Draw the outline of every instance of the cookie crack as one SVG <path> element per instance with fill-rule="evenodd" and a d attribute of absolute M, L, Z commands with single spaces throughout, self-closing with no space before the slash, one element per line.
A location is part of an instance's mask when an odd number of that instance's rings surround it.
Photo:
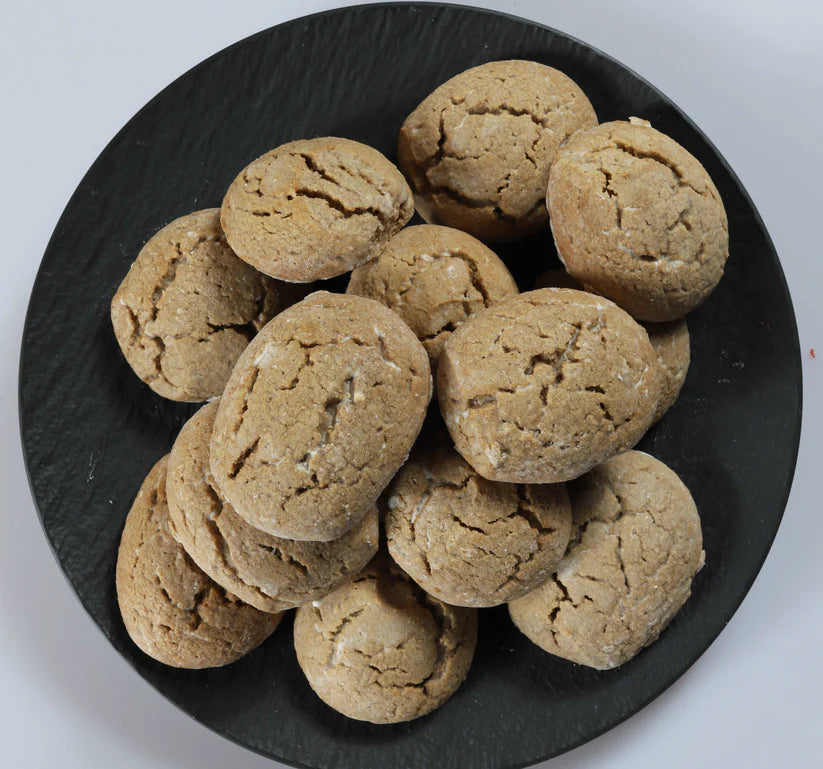
<path fill-rule="evenodd" d="M 229 479 L 234 480 L 244 468 L 248 460 L 257 449 L 260 441 L 260 437 L 257 437 L 235 460 L 232 464 L 231 470 L 228 474 Z"/>
<path fill-rule="evenodd" d="M 332 668 L 337 664 L 337 657 L 339 653 L 340 642 L 339 637 L 346 627 L 355 619 L 365 611 L 364 607 L 351 612 L 345 616 L 327 638 L 327 641 L 331 644 L 332 648 L 325 667 L 326 671 Z"/>
<path fill-rule="evenodd" d="M 449 321 L 444 324 L 436 331 L 432 333 L 419 336 L 420 341 L 422 342 L 435 340 L 445 334 L 449 334 L 456 330 L 457 324 L 452 321 Z"/>
<path fill-rule="evenodd" d="M 144 346 L 141 340 L 143 336 L 143 330 L 137 315 L 132 308 L 132 307 L 124 302 L 123 304 L 127 311 L 131 327 L 131 331 L 129 339 L 129 344 L 132 345 L 139 343 L 142 348 Z"/>
<path fill-rule="evenodd" d="M 345 219 L 365 214 L 369 214 L 373 216 L 383 223 L 382 216 L 382 212 L 377 208 L 370 206 L 347 207 L 344 203 L 329 193 L 318 190 L 313 190 L 301 187 L 294 190 L 295 197 L 303 197 L 311 199 L 316 199 L 324 201 L 330 208 L 341 213 Z"/>
<path fill-rule="evenodd" d="M 449 510 L 451 517 L 462 529 L 486 535 L 488 532 L 482 528 L 470 525 L 461 518 L 452 510 Z M 481 547 L 479 548 L 488 554 L 493 554 Z"/>
<path fill-rule="evenodd" d="M 158 305 L 168 288 L 175 280 L 179 267 L 187 265 L 189 257 L 197 251 L 203 243 L 216 242 L 227 246 L 225 238 L 221 236 L 201 235 L 195 241 L 188 251 L 184 253 L 182 243 L 178 240 L 170 242 L 175 252 L 175 256 L 169 261 L 165 272 L 156 285 L 151 296 L 152 307 L 150 313 L 150 321 L 156 320 L 159 310 Z"/>
<path fill-rule="evenodd" d="M 224 569 L 228 571 L 236 581 L 254 592 L 265 601 L 270 601 L 272 597 L 257 585 L 249 583 L 241 577 L 240 572 L 231 554 L 230 547 L 219 526 L 218 520 L 223 514 L 225 507 L 224 502 L 213 486 L 211 481 L 207 478 L 206 485 L 206 491 L 209 497 L 212 514 L 205 518 L 204 523 L 206 530 L 212 541 L 214 550 Z"/>
<path fill-rule="evenodd" d="M 668 169 L 672 174 L 678 186 L 689 188 L 699 195 L 704 196 L 707 192 L 699 190 L 686 180 L 682 172 L 679 167 L 662 153 L 653 149 L 643 150 L 624 140 L 618 138 L 612 137 L 615 147 L 628 155 L 641 160 L 646 159 L 651 160 Z"/>
<path fill-rule="evenodd" d="M 408 584 L 419 605 L 427 610 L 438 627 L 437 648 L 435 659 L 430 673 L 418 683 L 408 685 L 421 689 L 428 695 L 431 685 L 439 681 L 445 673 L 449 656 L 461 645 L 461 641 L 452 647 L 447 644 L 446 640 L 455 628 L 453 617 L 445 611 L 441 603 L 432 597 L 413 581 L 408 580 Z"/>
<path fill-rule="evenodd" d="M 238 434 L 244 421 L 245 415 L 248 409 L 249 400 L 254 390 L 260 374 L 262 370 L 256 365 L 249 374 L 249 380 L 244 388 L 244 397 L 233 430 L 234 435 Z"/>
<path fill-rule="evenodd" d="M 287 385 L 278 387 L 279 390 L 284 391 L 295 389 L 299 383 L 302 374 L 306 368 L 310 368 L 315 365 L 310 353 L 306 353 L 302 362 L 299 366 L 293 377 Z"/>
<path fill-rule="evenodd" d="M 542 549 L 542 536 L 552 534 L 556 531 L 555 527 L 549 526 L 542 523 L 533 507 L 533 503 L 528 494 L 528 487 L 519 483 L 516 488 L 518 497 L 518 504 L 516 509 L 510 516 L 518 515 L 524 519 L 537 534 L 538 549 Z"/>
<path fill-rule="evenodd" d="M 423 170 L 423 176 L 426 186 L 430 186 L 425 172 L 433 168 L 439 164 L 444 156 L 444 146 L 447 139 L 445 125 L 445 112 L 449 109 L 449 105 L 440 109 L 438 120 L 439 130 L 439 134 L 434 153 L 430 156 L 419 163 L 419 167 Z M 457 106 L 453 102 L 451 106 Z"/>
<path fill-rule="evenodd" d="M 153 358 L 154 372 L 146 378 L 147 383 L 153 382 L 159 378 L 164 379 L 167 383 L 173 387 L 175 386 L 164 373 L 162 369 L 162 360 L 166 350 L 166 346 L 163 337 L 146 334 L 146 337 L 152 340 L 156 346 L 157 350 Z"/>
<path fill-rule="evenodd" d="M 306 153 L 297 153 L 303 160 L 308 170 L 317 175 L 322 179 L 330 182 L 336 185 L 340 183 L 335 178 L 329 175 L 327 171 L 316 163 L 315 159 Z"/>
<path fill-rule="evenodd" d="M 676 220 L 667 228 L 667 232 L 670 233 L 679 226 L 683 226 L 688 232 L 692 232 L 693 228 L 691 223 L 687 217 L 692 209 L 692 199 L 690 196 L 687 200 L 686 204 L 680 211 Z"/>
<path fill-rule="evenodd" d="M 604 167 L 601 162 L 599 169 L 605 180 L 603 185 L 602 190 L 608 197 L 617 199 L 618 195 L 611 185 L 612 181 L 612 175 L 610 171 Z M 618 206 L 618 227 L 622 228 L 620 221 L 620 216 L 621 212 Z"/>
<path fill-rule="evenodd" d="M 483 301 L 484 307 L 488 307 L 491 302 L 487 288 L 483 283 L 477 263 L 466 254 L 458 250 L 445 252 L 447 253 L 439 256 L 447 256 L 450 258 L 461 260 L 467 265 L 469 273 L 469 279 L 473 287 L 480 295 Z"/>
<path fill-rule="evenodd" d="M 340 412 L 353 404 L 353 388 L 354 376 L 348 376 L 343 382 L 343 391 L 341 396 L 328 398 L 324 404 L 323 415 L 323 422 L 320 427 L 320 438 L 315 447 L 306 451 L 297 464 L 298 468 L 306 472 L 310 471 L 311 460 L 326 447 L 333 432 L 338 423 Z M 316 476 L 312 475 L 313 480 L 316 480 Z"/>
<path fill-rule="evenodd" d="M 261 175 L 257 175 L 252 178 L 256 184 L 255 188 L 250 189 L 246 189 L 246 191 L 259 197 L 263 197 L 264 195 L 260 188 L 263 180 Z M 242 173 L 244 185 L 247 188 L 251 185 L 251 180 L 249 170 L 247 167 Z"/>
<path fill-rule="evenodd" d="M 514 108 L 504 102 L 498 107 L 494 108 L 482 106 L 478 106 L 472 107 L 467 110 L 467 115 L 488 115 L 497 116 L 507 114 L 514 117 L 527 117 L 537 126 L 546 130 L 547 126 L 546 123 L 548 115 L 542 119 L 529 110 Z"/>
<path fill-rule="evenodd" d="M 483 209 L 490 209 L 495 218 L 505 221 L 519 221 L 520 217 L 504 212 L 496 200 L 484 198 L 474 198 L 466 196 L 450 187 L 446 185 L 433 186 L 427 182 L 427 193 L 434 195 L 444 195 L 459 204 L 468 208 Z M 537 202 L 525 215 L 527 217 L 538 207 L 542 204 L 542 200 Z"/>
<path fill-rule="evenodd" d="M 158 305 L 169 286 L 174 282 L 178 267 L 188 263 L 188 255 L 183 253 L 181 242 L 172 242 L 176 254 L 169 262 L 165 272 L 156 286 L 153 291 L 151 297 L 152 304 L 150 317 L 150 321 L 154 321 L 157 317 L 159 310 Z M 189 253 L 192 253 L 203 240 L 201 237 L 195 246 Z"/>
<path fill-rule="evenodd" d="M 425 571 L 430 575 L 432 574 L 431 565 L 425 548 L 418 541 L 418 537 L 416 529 L 416 522 L 429 500 L 433 492 L 432 486 L 428 486 L 424 491 L 420 498 L 415 504 L 409 517 L 409 528 L 412 541 L 417 545 L 418 552 L 422 560 Z"/>
<path fill-rule="evenodd" d="M 541 352 L 531 357 L 530 361 L 523 373 L 528 376 L 532 375 L 537 365 L 541 364 L 550 365 L 554 369 L 556 385 L 562 382 L 565 376 L 564 368 L 567 363 L 575 363 L 580 362 L 578 358 L 572 357 L 572 354 L 579 351 L 579 338 L 584 325 L 580 322 L 572 324 L 573 331 L 564 348 L 556 350 L 550 354 Z"/>
<path fill-rule="evenodd" d="M 516 552 L 512 554 L 515 560 L 514 570 L 503 579 L 493 590 L 494 593 L 499 593 L 510 586 L 514 582 L 522 582 L 524 569 L 540 552 L 541 548 L 538 547 L 530 553 L 524 558 L 521 554 Z"/>
<path fill-rule="evenodd" d="M 309 567 L 304 563 L 292 555 L 286 552 L 278 546 L 270 545 L 260 542 L 256 543 L 258 548 L 276 557 L 282 562 L 287 565 L 292 566 L 299 571 L 306 577 L 309 573 Z"/>
<path fill-rule="evenodd" d="M 207 336 L 208 336 L 228 330 L 234 331 L 242 336 L 249 342 L 253 339 L 256 334 L 258 329 L 254 321 L 250 321 L 245 323 L 234 323 L 216 324 L 209 322 L 206 324 L 208 328 Z"/>
<path fill-rule="evenodd" d="M 146 324 L 156 321 L 159 311 L 159 303 L 170 285 L 174 282 L 178 268 L 188 263 L 188 255 L 194 252 L 207 238 L 201 236 L 187 255 L 183 252 L 181 243 L 177 241 L 172 242 L 176 254 L 169 262 L 165 272 L 153 290 L 151 297 L 151 305 L 149 318 Z M 161 335 L 150 334 L 147 329 L 144 334 L 153 340 L 158 348 L 154 356 L 153 362 L 156 372 L 148 378 L 149 383 L 161 377 L 171 386 L 175 386 L 168 378 L 162 370 L 162 360 L 166 350 L 165 338 Z"/>
<path fill-rule="evenodd" d="M 166 602 L 185 617 L 190 632 L 196 631 L 204 621 L 201 611 L 202 605 L 213 588 L 211 584 L 206 584 L 193 596 L 191 605 L 182 605 L 172 597 L 171 593 L 166 587 L 159 572 L 156 571 L 154 575 L 156 585 L 164 597 Z M 190 569 L 198 570 L 196 566 L 191 560 L 188 554 L 184 553 L 184 558 Z"/>
<path fill-rule="evenodd" d="M 303 160 L 307 168 L 322 179 L 358 196 L 362 195 L 362 191 L 348 183 L 346 178 L 340 178 L 333 176 L 329 169 L 325 168 L 319 164 L 318 160 L 307 153 L 298 153 Z M 375 190 L 378 194 L 391 196 L 388 188 L 384 188 L 379 177 L 372 177 L 364 173 L 362 169 L 348 165 L 339 155 L 335 160 L 335 168 L 351 179 L 356 177 L 363 181 L 368 188 Z"/>
<path fill-rule="evenodd" d="M 491 393 L 470 398 L 467 404 L 467 408 L 470 410 L 479 408 L 497 402 L 497 393 Z"/>
<path fill-rule="evenodd" d="M 626 595 L 628 597 L 631 592 L 626 566 L 623 555 L 623 544 L 622 537 L 618 534 L 616 534 L 617 544 L 616 553 L 618 562 L 622 576 Z"/>
<path fill-rule="evenodd" d="M 140 554 L 146 543 L 148 524 L 153 521 L 156 514 L 160 491 L 158 486 L 154 486 L 151 491 L 148 503 L 148 513 L 145 519 L 144 525 L 140 527 L 140 537 L 134 552 L 131 568 L 128 573 L 133 575 L 136 571 L 138 562 L 140 559 Z"/>
<path fill-rule="evenodd" d="M 446 185 L 430 186 L 428 192 L 435 195 L 440 194 L 445 195 L 461 205 L 471 208 L 498 208 L 498 203 L 495 199 L 481 198 L 475 198 L 467 196 Z M 516 218 L 512 216 L 504 214 L 501 209 L 500 214 L 500 218 Z"/>
<path fill-rule="evenodd" d="M 211 591 L 211 587 L 207 585 L 195 594 L 193 601 L 193 605 L 190 611 L 190 630 L 193 632 L 197 630 L 204 621 L 201 611 L 202 606 Z"/>
<path fill-rule="evenodd" d="M 348 207 L 341 200 L 330 193 L 317 189 L 310 189 L 304 186 L 295 189 L 294 196 L 321 199 L 331 208 L 340 212 L 346 218 L 367 214 L 374 216 L 379 222 L 381 229 L 386 227 L 388 222 L 385 211 L 376 206 L 362 206 Z M 317 163 L 316 159 L 305 153 L 297 153 L 303 160 L 308 170 L 315 175 L 319 176 L 321 180 L 359 196 L 361 195 L 360 191 L 354 189 L 333 176 L 324 168 Z M 372 189 L 376 186 L 374 182 L 360 172 L 356 172 Z M 341 166 L 342 170 L 352 174 L 346 168 Z"/>
<path fill-rule="evenodd" d="M 608 422 L 612 424 L 612 429 L 615 429 L 614 424 L 615 421 L 608 408 L 604 401 L 600 401 L 598 405 L 604 419 Z"/>

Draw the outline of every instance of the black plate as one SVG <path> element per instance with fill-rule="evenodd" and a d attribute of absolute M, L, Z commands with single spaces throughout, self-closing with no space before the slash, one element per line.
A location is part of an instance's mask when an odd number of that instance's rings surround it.
<path fill-rule="evenodd" d="M 774 248 L 748 195 L 713 145 L 670 100 L 621 64 L 580 42 L 530 22 L 467 7 L 384 5 L 351 8 L 300 19 L 259 33 L 206 60 L 162 91 L 125 126 L 88 171 L 56 227 L 34 286 L 23 338 L 20 383 L 21 430 L 30 482 L 47 537 L 73 589 L 112 644 L 139 673 L 187 713 L 218 732 L 260 753 L 301 766 L 379 768 L 426 766 L 479 769 L 525 765 L 562 752 L 610 728 L 648 703 L 681 675 L 722 630 L 748 591 L 775 536 L 789 491 L 799 440 L 801 401 L 800 352 L 791 301 Z M 563 69 L 584 88 L 601 120 L 640 115 L 680 142 L 704 163 L 722 194 L 730 221 L 731 256 L 724 279 L 705 305 L 689 317 L 694 357 L 683 394 L 668 416 L 648 434 L 640 446 L 673 467 L 692 490 L 702 516 L 708 564 L 695 581 L 693 596 L 658 642 L 620 669 L 600 673 L 548 656 L 513 629 L 504 607 L 481 612 L 479 647 L 469 678 L 449 703 L 430 716 L 408 724 L 379 727 L 347 720 L 320 703 L 303 679 L 292 651 L 290 619 L 254 654 L 224 669 L 193 673 L 167 668 L 142 655 L 126 636 L 113 592 L 116 549 L 126 512 L 147 470 L 169 447 L 192 408 L 155 397 L 129 370 L 118 350 L 109 322 L 108 302 L 145 239 L 165 223 L 196 208 L 216 206 L 238 170 L 267 149 L 296 138 L 333 134 L 363 141 L 394 157 L 397 131 L 404 117 L 437 85 L 466 67 L 505 57 L 533 59 Z M 556 258 L 549 236 L 503 251 L 523 289 Z"/>

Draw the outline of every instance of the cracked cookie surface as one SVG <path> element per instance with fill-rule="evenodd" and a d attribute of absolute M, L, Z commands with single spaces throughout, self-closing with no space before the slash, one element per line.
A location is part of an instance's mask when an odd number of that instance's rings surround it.
<path fill-rule="evenodd" d="M 246 167 L 231 184 L 222 202 L 221 219 L 228 241 L 241 258 L 268 275 L 291 282 L 306 282 L 340 275 L 376 256 L 388 240 L 405 225 L 415 211 L 411 191 L 399 170 L 378 151 L 366 145 L 344 138 L 322 137 L 286 143 L 266 153 Z"/>
<path fill-rule="evenodd" d="M 568 486 L 573 508 L 572 543 L 554 575 L 537 590 L 509 604 L 512 621 L 531 640 L 549 653 L 599 669 L 609 669 L 623 664 L 658 637 L 690 595 L 692 579 L 704 562 L 700 521 L 692 496 L 677 475 L 663 463 L 639 451 L 629 451 L 604 463 Z"/>
<path fill-rule="evenodd" d="M 603 460 L 635 444 L 646 431 L 654 415 L 659 389 L 657 360 L 645 330 L 611 301 L 579 290 L 545 288 L 510 298 L 470 318 L 448 339 L 438 364 L 437 392 L 440 408 L 456 448 L 475 470 L 487 479 L 515 483 L 553 483 L 573 479 Z"/>
<path fill-rule="evenodd" d="M 641 324 L 647 333 L 658 360 L 660 392 L 653 423 L 659 421 L 675 402 L 683 386 L 690 362 L 690 339 L 685 317 L 673 321 L 658 323 L 645 322 Z M 535 288 L 553 287 L 581 289 L 580 285 L 562 269 L 548 270 L 537 278 Z"/>
<path fill-rule="evenodd" d="M 488 481 L 474 471 L 453 448 L 448 434 L 441 434 L 415 450 L 387 489 L 387 510 L 384 521 L 388 549 L 392 557 L 426 592 L 452 605 L 479 607 L 493 606 L 513 600 L 533 590 L 550 576 L 565 552 L 571 531 L 571 510 L 568 495 L 563 484 L 523 485 Z"/>
<path fill-rule="evenodd" d="M 576 134 L 559 150 L 550 172 L 547 199 L 552 228 L 559 255 L 569 273 L 582 285 L 610 298 L 639 320 L 659 322 L 677 319 L 701 304 L 721 279 L 728 254 L 728 223 L 723 203 L 713 182 L 699 161 L 671 138 L 651 127 L 647 122 L 633 117 L 629 122 L 615 121 Z"/>
<path fill-rule="evenodd" d="M 327 542 L 301 542 L 274 537 L 249 525 L 223 500 L 214 483 L 209 467 L 209 445 L 218 402 L 212 402 L 202 407 L 182 428 L 170 454 L 167 481 L 167 491 L 172 533 L 199 567 L 218 583 L 247 603 L 263 611 L 274 612 L 290 609 L 329 593 L 362 569 L 377 551 L 378 541 L 377 509 L 372 509 L 353 528 L 338 539 Z"/>
<path fill-rule="evenodd" d="M 384 304 L 397 313 L 417 335 L 434 364 L 448 336 L 468 317 L 503 299 L 518 293 L 517 285 L 506 267 L 496 254 L 472 236 L 453 228 L 430 225 L 405 227 L 392 239 L 378 257 L 354 270 L 347 289 L 347 293 L 371 298 Z"/>
<path fill-rule="evenodd" d="M 660 394 L 653 422 L 657 422 L 674 404 L 684 384 L 690 362 L 690 338 L 685 318 L 663 323 L 643 323 L 658 359 L 659 367 Z"/>
<path fill-rule="evenodd" d="M 381 551 L 355 579 L 324 598 L 301 607 L 295 612 L 294 641 L 298 661 L 311 687 L 326 704 L 348 717 L 375 723 L 398 723 L 425 715 L 443 704 L 460 686 L 470 667 L 477 639 L 477 610 L 447 605 L 425 593 Z"/>
<path fill-rule="evenodd" d="M 399 165 L 415 190 L 417 209 L 428 222 L 459 228 L 486 241 L 520 240 L 545 228 L 548 218 L 544 201 L 551 163 L 560 144 L 576 130 L 596 125 L 595 112 L 582 90 L 562 72 L 530 60 L 495 61 L 464 71 L 439 86 L 405 119 L 398 138 Z"/>
<path fill-rule="evenodd" d="M 112 299 L 111 316 L 115 335 L 127 362 L 139 377 L 161 396 L 175 400 L 196 402 L 220 395 L 238 357 L 262 326 L 282 309 L 302 297 L 306 292 L 262 275 L 237 257 L 228 245 L 219 223 L 219 209 L 207 209 L 181 217 L 160 230 L 144 245 Z"/>
<path fill-rule="evenodd" d="M 281 619 L 281 615 L 262 612 L 244 603 L 218 585 L 196 566 L 170 532 L 165 484 L 168 462 L 168 454 L 156 463 L 142 484 L 126 520 L 120 543 L 116 568 L 116 591 L 121 614 L 129 635 L 141 650 L 162 663 L 179 668 L 202 668 L 226 665 L 252 651 L 272 633 Z"/>
<path fill-rule="evenodd" d="M 340 537 L 362 519 L 405 460 L 421 428 L 432 389 L 428 356 L 414 334 L 397 315 L 380 303 L 363 297 L 317 292 L 275 317 L 259 334 L 237 362 L 217 411 L 211 443 L 210 465 L 217 486 L 238 513 L 253 526 L 276 536 L 299 540 L 326 541 Z"/>

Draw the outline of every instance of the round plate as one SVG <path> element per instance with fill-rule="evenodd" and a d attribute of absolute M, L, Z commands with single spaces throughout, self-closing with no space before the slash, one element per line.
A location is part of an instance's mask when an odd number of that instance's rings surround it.
<path fill-rule="evenodd" d="M 296 20 L 253 36 L 206 60 L 163 90 L 126 125 L 94 163 L 70 201 L 47 248 L 33 291 L 22 346 L 20 401 L 22 439 L 32 490 L 48 539 L 73 589 L 111 643 L 137 671 L 180 708 L 226 737 L 263 754 L 300 766 L 397 769 L 415 766 L 482 769 L 525 765 L 558 754 L 605 731 L 645 705 L 680 676 L 723 629 L 751 586 L 777 530 L 788 494 L 799 440 L 801 397 L 800 353 L 791 302 L 777 256 L 757 212 L 735 175 L 702 133 L 666 97 L 617 61 L 560 33 L 523 20 L 463 7 L 403 4 L 350 8 Z M 639 446 L 676 469 L 691 490 L 701 512 L 707 557 L 690 599 L 660 640 L 618 670 L 598 672 L 550 657 L 514 629 L 504 607 L 481 611 L 478 652 L 466 682 L 443 708 L 407 725 L 377 726 L 348 720 L 322 704 L 303 679 L 293 652 L 290 619 L 256 652 L 225 669 L 180 671 L 152 661 L 132 644 L 119 617 L 114 588 L 115 556 L 124 519 L 146 471 L 168 448 L 193 407 L 162 400 L 132 374 L 118 350 L 109 319 L 109 301 L 144 241 L 165 223 L 194 209 L 217 206 L 236 172 L 265 151 L 288 140 L 321 135 L 345 136 L 373 145 L 393 159 L 401 120 L 436 86 L 460 71 L 486 61 L 510 58 L 534 59 L 567 72 L 587 92 L 601 120 L 641 116 L 676 139 L 702 161 L 720 190 L 729 216 L 731 255 L 724 279 L 705 305 L 688 317 L 693 344 L 691 369 L 678 403 Z M 556 258 L 549 235 L 501 250 L 523 289 Z"/>

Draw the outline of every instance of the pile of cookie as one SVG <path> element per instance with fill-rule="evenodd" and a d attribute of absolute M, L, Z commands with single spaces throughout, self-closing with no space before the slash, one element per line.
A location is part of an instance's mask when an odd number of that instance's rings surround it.
<path fill-rule="evenodd" d="M 383 724 L 417 718 L 442 704 L 460 686 L 471 664 L 477 637 L 477 609 L 507 603 L 515 626 L 549 653 L 602 670 L 623 664 L 656 638 L 690 595 L 692 578 L 704 563 L 700 521 L 690 492 L 667 465 L 631 448 L 676 400 L 689 364 L 689 336 L 683 316 L 706 298 L 721 277 L 728 252 L 727 220 L 718 192 L 701 164 L 676 142 L 637 118 L 600 124 L 582 89 L 558 70 L 529 61 L 502 61 L 471 68 L 440 86 L 409 115 L 399 132 L 399 169 L 376 150 L 352 140 L 325 137 L 285 143 L 250 163 L 230 185 L 220 209 L 195 212 L 164 227 L 145 244 L 111 302 L 112 322 L 124 356 L 138 376 L 162 397 L 203 404 L 145 479 L 125 523 L 116 569 L 117 594 L 126 630 L 142 651 L 171 666 L 198 668 L 228 664 L 260 645 L 294 607 L 294 650 L 310 685 L 327 704 L 350 717 Z M 519 241 L 550 227 L 565 270 L 549 271 L 523 293 L 488 243 Z M 315 281 L 351 273 L 346 294 L 313 291 Z M 406 227 L 416 208 L 429 224 Z"/>

